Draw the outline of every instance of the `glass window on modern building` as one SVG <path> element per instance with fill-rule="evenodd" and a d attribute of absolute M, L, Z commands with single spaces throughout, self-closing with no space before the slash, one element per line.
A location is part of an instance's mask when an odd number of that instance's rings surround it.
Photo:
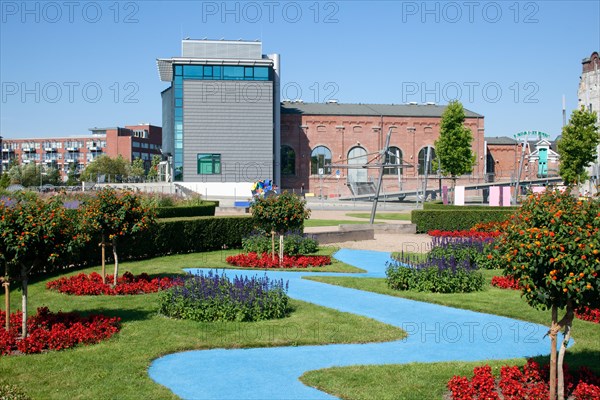
<path fill-rule="evenodd" d="M 197 173 L 200 175 L 210 175 L 221 174 L 221 154 L 197 154 Z"/>

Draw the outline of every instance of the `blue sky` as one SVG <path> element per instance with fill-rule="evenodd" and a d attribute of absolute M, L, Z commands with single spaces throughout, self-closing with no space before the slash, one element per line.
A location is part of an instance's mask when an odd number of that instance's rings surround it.
<path fill-rule="evenodd" d="M 523 130 L 540 130 L 554 137 L 560 133 L 562 122 L 562 96 L 566 95 L 567 115 L 577 106 L 577 91 L 582 59 L 600 49 L 600 1 L 430 1 L 367 2 L 363 1 L 269 1 L 243 2 L 202 1 L 82 1 L 26 2 L 1 0 L 0 5 L 0 135 L 10 138 L 87 134 L 90 127 L 121 126 L 146 122 L 161 126 L 161 92 L 168 84 L 159 80 L 155 58 L 180 56 L 181 38 L 192 38 L 262 40 L 264 53 L 280 53 L 282 63 L 282 98 L 300 98 L 306 102 L 322 102 L 332 98 L 345 103 L 377 103 L 434 102 L 443 104 L 456 97 L 469 109 L 485 116 L 486 136 L 509 136 Z"/>

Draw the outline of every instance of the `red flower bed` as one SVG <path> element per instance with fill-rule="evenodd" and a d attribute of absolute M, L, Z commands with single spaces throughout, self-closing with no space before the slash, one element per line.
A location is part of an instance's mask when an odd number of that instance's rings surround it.
<path fill-rule="evenodd" d="M 271 254 L 264 253 L 260 256 L 256 253 L 250 252 L 227 257 L 226 262 L 231 265 L 250 268 L 300 268 L 319 267 L 331 264 L 331 258 L 328 256 L 284 256 L 280 266 L 279 258 L 276 254 L 273 260 Z"/>
<path fill-rule="evenodd" d="M 446 384 L 451 393 L 451 398 L 455 400 L 473 400 L 478 399 L 495 400 L 500 398 L 500 392 L 505 400 L 538 399 L 547 399 L 549 395 L 548 379 L 549 373 L 549 367 L 540 368 L 539 364 L 530 359 L 522 369 L 516 366 L 502 366 L 500 374 L 500 378 L 497 385 L 494 377 L 491 372 L 491 368 L 487 365 L 474 368 L 473 376 L 470 381 L 467 377 L 455 376 Z M 581 367 L 575 375 L 571 374 L 566 363 L 564 367 L 565 386 L 566 394 L 570 394 L 574 400 L 596 400 L 600 398 L 600 378 L 596 376 L 586 367 Z"/>
<path fill-rule="evenodd" d="M 440 230 L 432 230 L 428 232 L 428 235 L 435 237 L 453 237 L 468 238 L 479 239 L 483 240 L 492 239 L 500 235 L 500 231 L 485 232 L 481 231 L 469 230 L 444 231 Z"/>
<path fill-rule="evenodd" d="M 508 276 L 495 276 L 492 278 L 491 285 L 499 288 L 506 289 L 511 289 L 516 290 L 520 289 L 519 282 L 519 280 L 514 278 L 514 277 L 510 275 Z"/>
<path fill-rule="evenodd" d="M 587 307 L 583 307 L 582 309 L 576 311 L 575 313 L 577 318 L 581 319 L 582 320 L 588 321 L 596 323 L 600 323 L 600 309 L 595 309 Z"/>
<path fill-rule="evenodd" d="M 39 353 L 46 350 L 60 350 L 73 347 L 79 344 L 93 344 L 109 338 L 120 330 L 120 317 L 108 317 L 101 315 L 92 315 L 84 317 L 76 313 L 51 313 L 46 306 L 37 309 L 37 314 L 28 318 L 27 323 L 29 334 L 27 338 L 20 340 L 21 332 L 21 323 L 22 313 L 18 311 L 10 315 L 10 331 L 5 330 L 4 326 L 0 328 L 0 355 L 6 355 L 16 351 L 27 354 L 34 353 Z M 0 320 L 4 321 L 6 313 L 0 309 Z"/>
<path fill-rule="evenodd" d="M 174 279 L 166 277 L 150 279 L 150 277 L 145 273 L 135 276 L 129 272 L 124 273 L 117 281 L 117 285 L 113 288 L 109 283 L 113 281 L 113 275 L 107 275 L 106 280 L 107 283 L 103 283 L 101 275 L 95 272 L 88 275 L 82 273 L 69 277 L 63 277 L 47 283 L 47 288 L 68 294 L 77 295 L 132 295 L 157 292 L 160 289 L 165 289 L 175 285 Z"/>

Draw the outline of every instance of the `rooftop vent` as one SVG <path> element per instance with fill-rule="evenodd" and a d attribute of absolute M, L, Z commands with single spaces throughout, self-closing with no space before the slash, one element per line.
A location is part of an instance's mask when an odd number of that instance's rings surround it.
<path fill-rule="evenodd" d="M 329 101 L 328 99 L 326 103 L 329 104 L 338 104 L 338 100 L 336 99 L 330 99 Z"/>

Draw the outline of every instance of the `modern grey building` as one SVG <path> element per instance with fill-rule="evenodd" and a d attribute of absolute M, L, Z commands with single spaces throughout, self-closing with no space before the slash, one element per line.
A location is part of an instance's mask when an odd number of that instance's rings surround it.
<path fill-rule="evenodd" d="M 172 158 L 172 167 L 175 182 L 190 183 L 201 183 L 213 187 L 230 188 L 264 179 L 273 179 L 278 185 L 280 180 L 279 155 L 280 142 L 279 55 L 262 55 L 262 42 L 211 40 L 182 40 L 182 56 L 157 60 L 160 79 L 171 84 L 162 93 L 163 121 L 163 153 Z M 224 194 L 228 194 L 227 190 L 218 190 Z"/>

